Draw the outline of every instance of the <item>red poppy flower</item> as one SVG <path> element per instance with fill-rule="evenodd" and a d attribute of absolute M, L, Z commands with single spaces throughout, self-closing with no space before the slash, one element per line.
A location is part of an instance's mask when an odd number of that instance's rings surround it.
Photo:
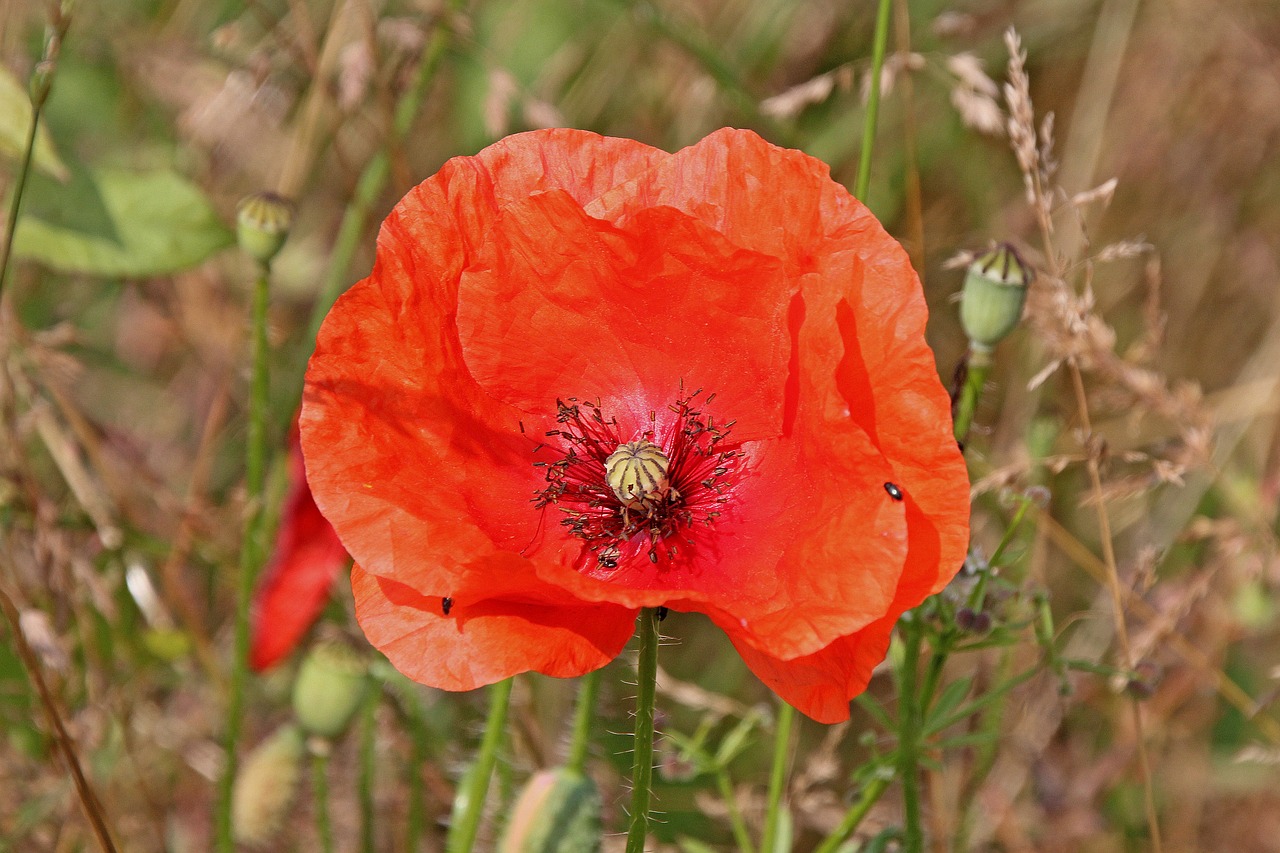
<path fill-rule="evenodd" d="M 253 602 L 250 664 L 257 672 L 269 668 L 287 656 L 318 617 L 325 604 L 334 580 L 351 559 L 330 524 L 319 511 L 308 485 L 298 431 L 295 427 L 290 436 L 289 482 L 272 556 L 256 590 Z"/>
<path fill-rule="evenodd" d="M 968 483 L 952 433 L 948 401 L 924 338 L 926 304 L 904 252 L 820 162 L 742 131 L 723 130 L 676 154 L 571 129 L 513 135 L 473 157 L 456 158 L 401 200 L 382 228 L 373 274 L 343 296 L 324 323 L 308 373 L 301 432 L 316 500 L 358 563 L 353 573 L 358 618 L 369 639 L 411 678 L 445 689 L 466 690 L 527 670 L 573 677 L 610 662 L 630 637 L 638 607 L 704 612 L 726 631 L 750 668 L 796 708 L 821 721 L 840 721 L 884 654 L 895 617 L 944 585 L 961 565 L 967 541 Z"/>

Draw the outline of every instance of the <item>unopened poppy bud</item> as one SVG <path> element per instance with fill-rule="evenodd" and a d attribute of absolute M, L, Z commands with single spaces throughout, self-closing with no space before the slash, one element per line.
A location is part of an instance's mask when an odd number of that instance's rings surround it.
<path fill-rule="evenodd" d="M 1028 286 L 1034 277 L 1032 270 L 1024 263 L 1012 246 L 1002 243 L 970 264 L 964 282 L 960 314 L 962 325 L 968 337 L 972 348 L 978 351 L 988 351 L 1011 332 L 1020 319 Z"/>
<path fill-rule="evenodd" d="M 235 779 L 232 796 L 232 830 L 234 838 L 239 843 L 252 846 L 261 846 L 270 842 L 280 828 L 291 804 L 297 786 L 304 749 L 304 738 L 298 727 L 287 725 L 279 729 L 253 751 L 240 767 Z"/>
<path fill-rule="evenodd" d="M 294 219 L 294 206 L 291 201 L 273 192 L 263 191 L 248 196 L 241 201 L 237 209 L 237 238 L 241 250 L 261 264 L 267 264 L 276 256 L 286 239 Z"/>
<path fill-rule="evenodd" d="M 499 848 L 500 853 L 593 853 L 600 850 L 602 842 L 601 799 L 594 783 L 581 773 L 563 768 L 540 771 L 531 777 L 524 787 L 516 803 Z"/>
<path fill-rule="evenodd" d="M 344 732 L 364 700 L 367 687 L 366 667 L 362 659 L 353 651 L 339 643 L 325 643 L 314 648 L 303 661 L 294 685 L 292 699 L 295 718 L 304 731 L 311 735 L 327 738 L 335 738 Z"/>

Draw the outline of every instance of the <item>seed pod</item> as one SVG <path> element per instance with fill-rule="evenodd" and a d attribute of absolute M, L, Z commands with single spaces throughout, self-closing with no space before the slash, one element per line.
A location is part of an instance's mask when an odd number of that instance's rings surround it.
<path fill-rule="evenodd" d="M 1020 319 L 1028 286 L 1034 277 L 1033 272 L 1022 260 L 1012 246 L 1002 243 L 973 262 L 969 267 L 964 281 L 960 314 L 962 325 L 969 339 L 971 348 L 977 351 L 988 351 L 1011 332 Z"/>
<path fill-rule="evenodd" d="M 335 738 L 344 732 L 364 700 L 367 685 L 366 668 L 363 660 L 353 651 L 338 643 L 322 643 L 309 652 L 302 664 L 294 684 L 292 699 L 295 719 L 306 733 L 325 738 Z"/>
<path fill-rule="evenodd" d="M 294 206 L 291 201 L 273 192 L 263 191 L 248 196 L 241 201 L 237 209 L 237 238 L 241 250 L 261 264 L 267 264 L 276 256 L 286 239 L 294 219 Z"/>
<path fill-rule="evenodd" d="M 289 810 L 298 782 L 304 750 L 304 737 L 296 726 L 284 725 L 255 748 L 240 767 L 235 780 L 232 795 L 232 830 L 234 838 L 239 843 L 252 846 L 265 846 L 277 834 Z"/>
<path fill-rule="evenodd" d="M 601 798 L 593 782 L 580 773 L 563 768 L 538 772 L 525 785 L 516 803 L 498 849 L 500 853 L 597 853 L 602 845 Z"/>

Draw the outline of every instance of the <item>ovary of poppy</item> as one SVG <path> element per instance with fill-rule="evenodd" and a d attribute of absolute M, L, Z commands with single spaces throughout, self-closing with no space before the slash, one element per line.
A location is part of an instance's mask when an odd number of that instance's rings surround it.
<path fill-rule="evenodd" d="M 435 687 L 464 691 L 527 670 L 572 677 L 607 664 L 624 647 L 642 606 L 704 612 L 726 631 L 750 668 L 797 709 L 823 722 L 841 721 L 884 653 L 895 617 L 944 586 L 962 564 L 968 537 L 968 476 L 952 435 L 948 401 L 924 338 L 927 307 L 905 253 L 817 159 L 770 145 L 748 131 L 722 130 L 677 153 L 570 129 L 515 135 L 471 157 L 456 158 L 401 200 L 382 228 L 373 273 L 342 297 L 325 321 L 309 368 L 301 423 L 308 473 L 318 503 L 353 556 L 357 617 L 370 640 L 409 676 Z"/>
<path fill-rule="evenodd" d="M 318 510 L 308 483 L 297 429 L 290 434 L 288 484 L 272 554 L 252 600 L 250 664 L 256 672 L 268 669 L 289 655 L 323 610 L 336 576 L 350 563 L 350 558 L 330 524 Z"/>

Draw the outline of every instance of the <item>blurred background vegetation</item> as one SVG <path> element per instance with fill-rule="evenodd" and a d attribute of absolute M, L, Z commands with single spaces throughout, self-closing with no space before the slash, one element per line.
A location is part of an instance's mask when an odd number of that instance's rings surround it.
<path fill-rule="evenodd" d="M 241 522 L 250 262 L 230 247 L 237 200 L 267 188 L 297 200 L 297 223 L 274 268 L 271 310 L 273 445 L 283 449 L 318 308 L 370 268 L 377 225 L 399 196 L 446 161 L 522 129 L 571 125 L 675 150 L 724 125 L 747 127 L 828 161 L 835 179 L 853 185 L 865 108 L 875 4 L 821 0 L 81 0 L 62 46 L 6 295 L 23 329 L 8 355 L 0 486 L 1 572 L 122 850 L 207 850 L 221 744 Z M 896 0 L 868 204 L 908 249 L 925 284 L 940 374 L 947 380 L 966 347 L 952 300 L 962 275 L 945 263 L 959 252 L 1010 239 L 1042 270 L 1050 265 L 1004 127 L 1005 30 L 1021 33 L 1037 117 L 1052 113 L 1061 280 L 1033 288 L 1027 325 L 1002 345 L 969 443 L 975 483 L 975 544 L 990 555 L 1010 521 L 1009 495 L 1040 483 L 1053 495 L 1013 543 L 1009 595 L 1047 594 L 1064 656 L 1110 662 L 1110 598 L 1095 575 L 1102 549 L 1093 501 L 1106 500 L 1124 589 L 1157 805 L 1167 850 L 1280 851 L 1280 729 L 1273 717 L 1280 667 L 1276 603 L 1280 428 L 1280 11 L 1271 0 Z M 1130 704 L 1105 675 L 1047 675 L 1019 687 L 972 728 L 987 738 L 933 754 L 925 806 L 936 849 L 1104 851 L 1148 848 Z M 483 698 L 422 690 L 385 675 L 363 732 L 335 743 L 330 777 L 337 848 L 355 850 L 373 796 L 372 850 L 439 849 L 459 766 L 472 751 Z M 752 741 L 732 762 L 733 800 L 754 821 L 767 771 L 770 698 L 705 619 L 677 614 L 665 623 L 663 725 L 674 736 L 659 774 L 660 840 L 730 849 L 723 790 L 673 745 L 705 721 L 714 744 L 746 716 Z M 84 850 L 94 845 L 9 632 L 0 659 L 0 850 Z M 857 713 L 849 727 L 804 726 L 791 770 L 795 849 L 807 850 L 839 820 L 855 787 L 849 776 L 876 747 L 875 720 Z M 50 13 L 43 2 L 0 1 L 0 189 L 9 198 L 27 121 L 20 107 Z M 573 684 L 521 678 L 496 802 L 560 753 Z M 975 695 L 1045 652 L 1023 631 L 1002 648 L 953 657 L 946 679 L 970 678 Z M 290 665 L 251 683 L 244 749 L 289 718 Z M 617 826 L 627 762 L 625 738 L 602 735 L 592 768 Z M 629 695 L 621 662 L 606 677 L 602 727 L 625 734 Z M 1082 366 L 1096 436 L 1086 441 L 1067 371 L 1044 372 L 1066 357 Z M 309 800 L 302 796 L 276 849 L 315 850 Z M 321 631 L 358 638 L 346 587 L 338 585 Z M 867 818 L 868 835 L 899 820 L 892 795 Z M 1082 461 L 1090 452 L 1102 465 L 1103 493 L 1090 490 Z M 283 452 L 272 466 L 273 511 L 284 486 Z M 892 707 L 892 686 L 877 678 L 871 691 Z M 416 837 L 405 834 L 417 808 L 426 818 Z M 1062 292 L 1086 298 L 1063 311 Z"/>

